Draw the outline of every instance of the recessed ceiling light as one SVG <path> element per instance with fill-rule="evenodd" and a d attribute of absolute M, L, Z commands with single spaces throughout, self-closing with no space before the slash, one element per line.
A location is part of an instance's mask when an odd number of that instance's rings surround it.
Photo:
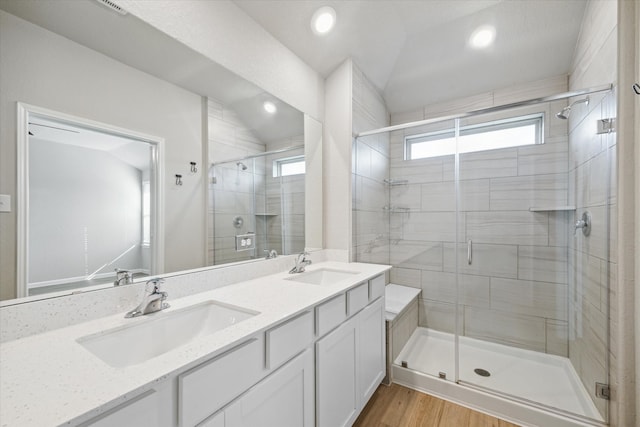
<path fill-rule="evenodd" d="M 326 6 L 318 9 L 313 15 L 311 21 L 311 27 L 315 34 L 319 35 L 323 35 L 331 31 L 335 24 L 336 20 L 336 13 L 334 9 L 328 6 Z"/>
<path fill-rule="evenodd" d="M 272 114 L 276 113 L 277 109 L 276 105 L 273 103 L 269 101 L 267 101 L 263 103 L 263 107 L 266 112 L 270 114 Z"/>
<path fill-rule="evenodd" d="M 485 48 L 489 46 L 494 42 L 496 33 L 495 27 L 489 25 L 485 25 L 476 29 L 473 33 L 469 39 L 469 43 L 472 47 L 477 49 L 481 49 Z"/>

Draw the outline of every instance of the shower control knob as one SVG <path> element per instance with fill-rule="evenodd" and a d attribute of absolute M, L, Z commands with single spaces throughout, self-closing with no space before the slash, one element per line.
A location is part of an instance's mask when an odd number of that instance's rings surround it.
<path fill-rule="evenodd" d="M 582 229 L 582 232 L 584 236 L 589 236 L 591 228 L 591 214 L 588 212 L 584 212 L 581 217 L 581 218 L 576 221 L 574 227 L 574 235 L 576 234 L 577 229 Z"/>

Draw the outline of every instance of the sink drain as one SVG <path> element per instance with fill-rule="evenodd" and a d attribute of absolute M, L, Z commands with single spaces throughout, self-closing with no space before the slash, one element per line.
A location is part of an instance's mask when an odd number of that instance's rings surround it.
<path fill-rule="evenodd" d="M 477 375 L 479 375 L 484 377 L 488 377 L 491 375 L 490 372 L 484 369 L 478 368 L 474 369 L 474 371 Z"/>

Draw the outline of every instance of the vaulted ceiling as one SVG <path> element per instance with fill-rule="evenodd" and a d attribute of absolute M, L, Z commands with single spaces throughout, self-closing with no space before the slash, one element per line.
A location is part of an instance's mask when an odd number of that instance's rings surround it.
<path fill-rule="evenodd" d="M 407 111 L 425 105 L 569 73 L 587 1 L 582 0 L 304 0 L 235 0 L 236 4 L 281 42 L 325 77 L 350 56 L 383 95 L 391 112 Z M 317 8 L 328 5 L 336 9 L 337 21 L 335 29 L 325 36 L 317 36 L 310 29 L 310 19 Z M 473 50 L 468 45 L 468 37 L 481 25 L 493 25 L 496 29 L 495 44 L 486 50 Z"/>

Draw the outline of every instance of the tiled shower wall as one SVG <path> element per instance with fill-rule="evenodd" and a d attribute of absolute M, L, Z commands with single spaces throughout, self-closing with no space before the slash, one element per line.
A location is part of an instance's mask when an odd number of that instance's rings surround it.
<path fill-rule="evenodd" d="M 352 204 L 353 208 L 352 245 L 351 259 L 356 261 L 385 264 L 389 264 L 389 213 L 383 209 L 389 202 L 389 187 L 384 183 L 389 175 L 389 135 L 385 133 L 354 140 L 352 159 Z M 389 122 L 389 116 L 384 101 L 373 85 L 354 64 L 353 69 L 352 118 L 354 134 L 387 126 Z"/>
<path fill-rule="evenodd" d="M 259 186 L 264 180 L 263 171 L 255 176 L 251 161 L 245 161 L 248 168 L 244 171 L 236 166 L 235 162 L 218 167 L 217 184 L 209 183 L 208 230 L 208 248 L 207 260 L 209 265 L 250 259 L 254 251 L 235 252 L 235 234 L 244 233 L 255 230 L 253 211 L 253 191 L 254 181 Z M 213 163 L 260 153 L 266 150 L 265 144 L 256 138 L 237 116 L 235 112 L 213 99 L 208 99 L 208 119 L 209 161 Z M 233 218 L 238 215 L 244 219 L 244 224 L 239 230 L 233 226 Z M 209 172 L 209 179 L 213 178 L 212 168 Z"/>
<path fill-rule="evenodd" d="M 258 213 L 265 212 L 264 216 L 256 215 L 258 233 L 264 233 L 267 239 L 259 240 L 258 255 L 263 254 L 265 250 L 275 249 L 278 254 L 291 254 L 303 252 L 305 245 L 304 229 L 305 225 L 305 174 L 282 177 L 273 177 L 273 162 L 278 159 L 304 155 L 304 148 L 302 148 L 271 155 L 265 157 L 264 170 L 265 180 L 264 199 L 257 194 L 256 205 Z M 302 135 L 267 144 L 267 151 L 271 151 L 304 145 L 304 135 Z"/>
<path fill-rule="evenodd" d="M 616 210 L 617 206 L 615 181 L 616 153 L 616 133 L 596 134 L 597 119 L 616 117 L 616 101 L 614 91 L 603 95 L 591 95 L 589 106 L 575 106 L 570 119 L 569 184 L 569 201 L 577 206 L 576 219 L 586 212 L 591 213 L 592 227 L 589 236 L 584 236 L 579 230 L 569 241 L 569 313 L 571 317 L 570 327 L 569 358 L 602 415 L 606 410 L 606 401 L 595 397 L 595 382 L 608 383 L 608 347 L 609 285 L 615 293 L 617 258 L 615 237 L 617 232 L 616 221 Z"/>
<path fill-rule="evenodd" d="M 209 171 L 209 178 L 215 178 L 217 182 L 209 184 L 209 244 L 208 261 L 209 265 L 241 261 L 263 256 L 265 250 L 275 249 L 279 255 L 301 252 L 304 248 L 304 221 L 305 175 L 298 175 L 281 178 L 273 178 L 273 161 L 280 158 L 304 154 L 304 148 L 297 150 L 245 160 L 246 170 L 238 166 L 235 161 L 218 165 Z M 225 160 L 257 155 L 269 151 L 304 145 L 304 135 L 298 135 L 265 144 L 260 140 L 243 124 L 234 111 L 214 100 L 208 99 L 209 161 L 218 163 Z M 256 250 L 235 251 L 235 235 L 254 232 L 256 236 Z M 237 215 L 243 219 L 243 224 L 238 228 L 234 228 L 234 219 Z"/>
<path fill-rule="evenodd" d="M 469 336 L 548 353 L 568 356 L 568 259 L 568 225 L 573 219 L 573 212 L 568 210 L 568 123 L 553 117 L 567 102 L 554 102 L 512 113 L 518 115 L 541 111 L 545 114 L 545 144 L 460 155 L 460 208 L 459 227 L 456 235 L 454 157 L 450 156 L 404 162 L 404 132 L 414 134 L 433 130 L 438 126 L 394 132 L 390 136 L 389 178 L 396 181 L 407 180 L 405 185 L 384 185 L 384 157 L 372 147 L 384 146 L 386 134 L 360 138 L 354 148 L 354 252 L 358 261 L 392 263 L 391 282 L 421 288 L 420 325 L 450 332 L 455 331 L 456 271 L 456 236 L 458 240 L 458 260 L 460 295 L 460 332 Z M 502 90 L 443 105 L 427 107 L 417 112 L 395 115 L 396 120 L 420 120 L 429 116 L 466 111 L 566 91 L 566 75 L 529 84 L 525 91 L 521 87 Z M 473 264 L 466 264 L 467 239 L 473 240 Z M 354 95 L 354 127 L 360 117 Z M 495 115 L 476 119 L 487 122 L 501 117 Z M 545 209 L 531 213 L 530 208 Z M 453 122 L 442 125 L 453 128 Z"/>
<path fill-rule="evenodd" d="M 406 185 L 391 186 L 390 203 L 394 208 L 391 214 L 391 282 L 422 288 L 420 304 L 420 325 L 452 333 L 456 330 L 455 303 L 459 295 L 459 332 L 463 335 L 537 351 L 567 356 L 567 228 L 568 182 L 567 178 L 568 158 L 567 125 L 553 116 L 567 103 L 556 102 L 490 116 L 474 118 L 474 122 L 486 122 L 509 116 L 516 116 L 539 112 L 544 113 L 545 144 L 461 154 L 459 168 L 459 215 L 456 222 L 455 164 L 453 155 L 412 161 L 404 161 L 404 136 L 432 131 L 436 128 L 453 128 L 453 122 L 393 132 L 391 139 L 391 180 L 408 180 Z M 467 261 L 467 243 L 472 240 L 472 264 Z M 456 291 L 456 261 L 458 273 L 458 295 Z"/>

